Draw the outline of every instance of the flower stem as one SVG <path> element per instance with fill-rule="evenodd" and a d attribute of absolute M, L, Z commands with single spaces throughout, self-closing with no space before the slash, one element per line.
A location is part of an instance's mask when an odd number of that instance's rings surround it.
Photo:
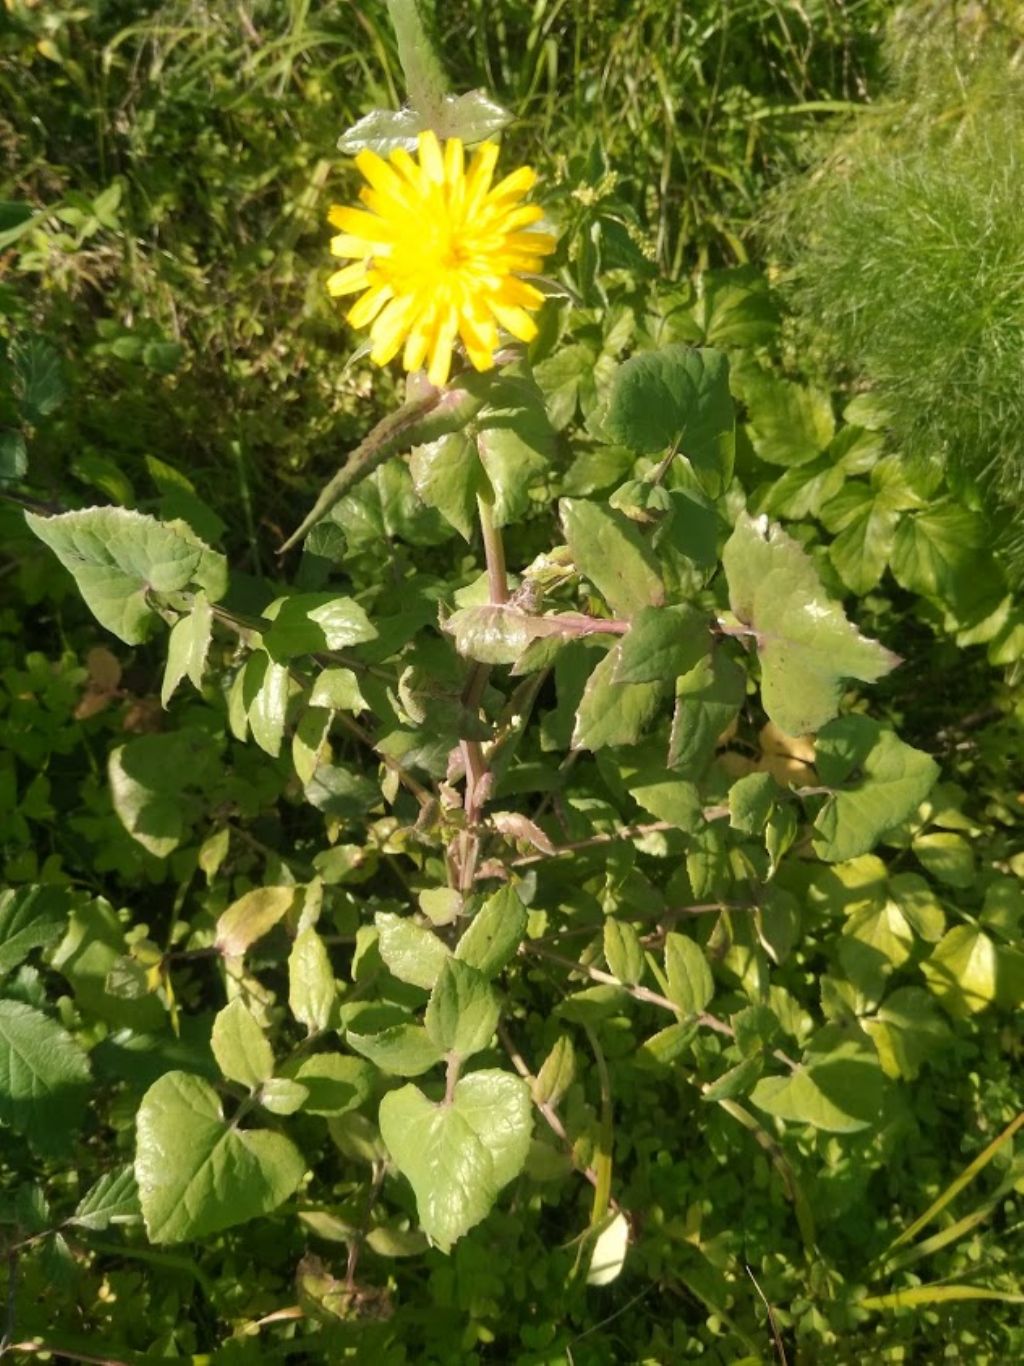
<path fill-rule="evenodd" d="M 492 503 L 482 495 L 477 495 L 477 504 L 487 569 L 490 601 L 495 604 L 505 604 L 509 597 L 504 549 L 501 531 L 494 525 Z"/>

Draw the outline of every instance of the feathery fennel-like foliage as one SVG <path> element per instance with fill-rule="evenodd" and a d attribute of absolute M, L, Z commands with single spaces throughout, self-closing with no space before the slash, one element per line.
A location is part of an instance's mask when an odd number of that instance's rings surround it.
<path fill-rule="evenodd" d="M 1024 224 L 1020 209 L 1020 186 L 1024 160 L 1024 68 L 1014 27 L 994 20 L 971 29 L 939 21 L 931 7 L 931 24 L 905 22 L 893 28 L 892 101 L 866 112 L 803 180 L 786 186 L 769 211 L 769 239 L 784 261 L 791 298 L 809 326 L 822 338 L 834 368 L 867 380 L 882 400 L 904 453 L 912 461 L 942 460 L 969 497 L 972 486 L 980 492 L 1016 576 L 1024 572 L 1024 542 L 1016 515 L 1024 488 Z"/>

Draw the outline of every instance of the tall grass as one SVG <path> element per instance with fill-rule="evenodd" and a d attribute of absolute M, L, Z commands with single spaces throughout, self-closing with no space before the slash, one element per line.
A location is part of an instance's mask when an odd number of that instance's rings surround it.
<path fill-rule="evenodd" d="M 953 8 L 932 3 L 905 11 L 892 31 L 890 100 L 857 121 L 806 178 L 783 188 L 770 215 L 769 238 L 788 268 L 788 288 L 809 329 L 825 337 L 833 366 L 870 381 L 890 411 L 893 429 L 909 459 L 940 456 L 961 485 L 976 487 L 987 502 L 1015 576 L 1024 575 L 1024 532 L 1019 514 L 1024 487 L 1024 223 L 1020 191 L 1024 173 L 1024 19 L 1018 6 L 977 6 L 958 16 Z"/>
<path fill-rule="evenodd" d="M 10 0 L 0 32 L 0 197 L 51 210 L 17 265 L 7 265 L 0 291 L 0 332 L 4 312 L 59 340 L 75 382 L 77 399 L 51 453 L 55 472 L 91 449 L 126 465 L 143 450 L 192 470 L 213 496 L 233 478 L 239 506 L 265 482 L 299 484 L 334 461 L 369 418 L 366 376 L 345 370 L 350 342 L 321 286 L 328 264 L 324 206 L 348 191 L 351 163 L 336 150 L 338 133 L 373 106 L 395 106 L 403 95 L 383 0 L 112 0 L 86 7 L 77 0 Z M 553 180 L 567 158 L 602 143 L 663 271 L 674 274 L 747 257 L 754 215 L 766 184 L 792 157 L 806 126 L 870 87 L 884 0 L 686 0 L 437 0 L 434 20 L 454 88 L 487 88 L 521 116 L 509 130 L 510 154 L 528 158 Z M 120 354 L 120 334 L 150 328 L 184 349 L 175 374 L 141 381 Z M 62 215 L 85 212 L 111 186 L 118 201 L 95 231 L 83 236 Z"/>

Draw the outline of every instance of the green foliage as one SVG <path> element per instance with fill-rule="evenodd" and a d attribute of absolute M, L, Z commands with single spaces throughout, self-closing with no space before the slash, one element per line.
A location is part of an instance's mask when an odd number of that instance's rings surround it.
<path fill-rule="evenodd" d="M 341 367 L 311 260 L 344 99 L 350 120 L 391 103 L 392 38 L 367 10 L 250 5 L 248 29 L 222 13 L 160 33 L 168 8 L 109 39 L 103 89 L 71 40 L 100 18 L 14 7 L 33 45 L 16 59 L 41 99 L 43 60 L 65 102 L 48 135 L 126 158 L 118 191 L 70 199 L 54 169 L 61 214 L 0 216 L 19 253 L 8 317 L 71 317 L 58 362 L 21 352 L 5 422 L 21 439 L 7 491 L 32 506 L 0 512 L 8 569 L 0 583 L 0 789 L 6 806 L 0 922 L 0 1128 L 4 1169 L 0 1229 L 15 1281 L 4 1332 L 56 1356 L 268 1358 L 440 1362 L 770 1361 L 905 1357 L 1014 1360 L 1024 1343 L 1008 1305 L 1018 1293 L 1021 1087 L 1013 1015 L 1024 1001 L 1021 809 L 1012 760 L 1024 741 L 1021 609 L 991 551 L 990 524 L 939 471 L 905 463 L 865 397 L 843 406 L 791 353 L 773 294 L 753 269 L 704 274 L 694 284 L 658 280 L 635 237 L 673 202 L 706 203 L 709 166 L 657 192 L 620 182 L 597 150 L 547 191 L 564 242 L 537 341 L 506 367 L 395 407 L 388 377 Z M 668 33 L 660 6 L 606 14 L 509 3 L 499 19 L 470 3 L 437 11 L 460 88 L 485 81 L 524 111 L 521 146 L 594 109 L 594 85 L 543 104 L 570 36 L 581 76 L 600 50 L 606 71 L 687 75 L 705 110 L 765 109 L 796 50 L 780 10 L 728 19 L 716 85 L 687 45 L 701 7 Z M 694 234 L 718 251 L 759 168 L 739 161 L 722 218 L 665 228 L 663 262 Z M 103 331 L 73 282 L 107 263 L 111 313 L 151 321 Z M 498 118 L 490 102 L 448 100 L 426 69 L 413 102 L 445 117 Z M 819 93 L 821 49 L 852 20 L 830 15 L 805 60 L 800 95 Z M 707 158 L 770 117 L 708 125 Z M 172 271 L 182 352 L 156 326 L 166 303 Z M 646 116 L 637 104 L 605 131 L 614 152 Z M 692 141 L 688 112 L 665 153 L 669 176 Z M 123 235 L 135 267 L 124 273 L 101 253 Z M 352 137 L 396 132 L 391 109 Z M 104 122 L 127 90 L 128 130 Z M 751 81 L 725 98 L 734 62 Z M 275 555 L 293 525 L 300 554 Z M 35 128 L 17 91 L 16 128 Z"/>
<path fill-rule="evenodd" d="M 1018 580 L 1024 564 L 1019 512 L 1024 476 L 1020 366 L 1024 348 L 1024 297 L 1021 286 L 1024 240 L 1017 200 L 1024 132 L 1024 92 L 1019 57 L 1024 31 L 1013 7 L 989 6 L 968 20 L 952 5 L 939 5 L 925 24 L 906 22 L 895 33 L 890 56 L 893 73 L 889 100 L 860 116 L 801 184 L 789 185 L 777 200 L 771 233 L 790 271 L 789 290 L 814 335 L 823 340 L 833 365 L 866 379 L 909 461 L 925 466 L 939 460 L 964 486 L 979 488 Z M 920 583 L 919 551 L 907 548 L 908 578 Z M 957 556 L 970 556 L 972 537 L 955 536 Z"/>

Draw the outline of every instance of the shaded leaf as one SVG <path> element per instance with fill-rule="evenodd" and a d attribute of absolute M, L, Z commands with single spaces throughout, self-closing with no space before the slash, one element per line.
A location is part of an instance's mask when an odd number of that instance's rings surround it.
<path fill-rule="evenodd" d="M 561 499 L 560 515 L 568 544 L 578 571 L 598 589 L 616 615 L 629 619 L 646 607 L 660 604 L 664 598 L 664 590 L 652 552 L 630 521 L 620 514 L 593 501 Z"/>
<path fill-rule="evenodd" d="M 67 1032 L 46 1015 L 16 1000 L 0 1000 L 0 1122 L 25 1136 L 41 1152 L 49 1154 L 67 1151 L 84 1115 L 90 1077 L 88 1058 Z"/>

